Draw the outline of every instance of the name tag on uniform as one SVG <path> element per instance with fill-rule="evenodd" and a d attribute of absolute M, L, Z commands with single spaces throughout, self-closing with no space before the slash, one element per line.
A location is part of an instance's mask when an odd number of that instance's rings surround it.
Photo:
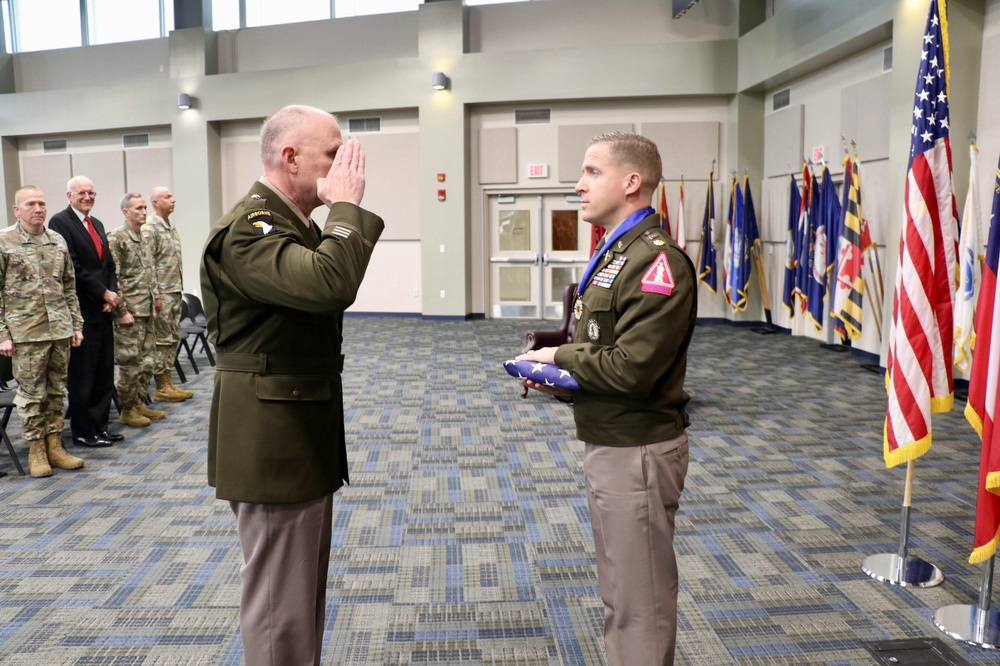
<path fill-rule="evenodd" d="M 591 285 L 604 288 L 610 288 L 612 284 L 619 274 L 627 259 L 627 256 L 619 256 L 613 260 L 597 273 L 592 280 Z"/>

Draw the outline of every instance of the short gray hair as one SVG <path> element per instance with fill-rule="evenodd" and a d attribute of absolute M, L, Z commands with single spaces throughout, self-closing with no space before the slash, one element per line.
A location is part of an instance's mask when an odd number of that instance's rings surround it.
<path fill-rule="evenodd" d="M 120 202 L 120 209 L 125 210 L 123 209 L 129 208 L 131 200 L 139 198 L 143 198 L 143 195 L 135 192 L 127 192 L 122 198 Z"/>
<path fill-rule="evenodd" d="M 74 183 L 78 182 L 82 183 L 83 182 L 89 183 L 92 188 L 94 183 L 86 176 L 78 175 L 74 176 L 67 181 L 67 192 L 74 192 Z"/>
<path fill-rule="evenodd" d="M 332 116 L 336 121 L 336 116 L 316 107 L 301 105 L 290 105 L 280 109 L 265 120 L 261 129 L 260 140 L 261 162 L 266 165 L 273 164 L 278 158 L 279 145 L 289 132 L 298 127 L 307 116 L 317 114 Z"/>

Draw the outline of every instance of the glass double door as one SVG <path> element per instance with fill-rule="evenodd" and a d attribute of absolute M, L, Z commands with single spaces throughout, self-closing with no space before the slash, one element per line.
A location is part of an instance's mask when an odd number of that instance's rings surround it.
<path fill-rule="evenodd" d="M 522 318 L 561 319 L 563 314 L 563 293 L 565 285 L 578 281 L 589 259 L 591 226 L 580 219 L 579 195 L 566 193 L 550 194 L 508 194 L 490 195 L 488 199 L 490 236 L 489 279 L 492 318 Z"/>

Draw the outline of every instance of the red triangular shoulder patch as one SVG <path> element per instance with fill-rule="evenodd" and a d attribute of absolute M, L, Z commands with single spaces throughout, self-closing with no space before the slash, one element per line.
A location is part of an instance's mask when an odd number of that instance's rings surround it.
<path fill-rule="evenodd" d="M 666 256 L 665 252 L 660 252 L 649 268 L 643 276 L 641 280 L 641 292 L 657 293 L 665 295 L 671 295 L 676 283 Z"/>

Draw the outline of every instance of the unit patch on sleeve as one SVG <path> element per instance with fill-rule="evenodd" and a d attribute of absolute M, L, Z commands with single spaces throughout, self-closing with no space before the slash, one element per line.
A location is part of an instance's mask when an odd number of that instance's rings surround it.
<path fill-rule="evenodd" d="M 666 256 L 665 252 L 660 252 L 641 279 L 641 292 L 657 293 L 669 296 L 671 295 L 676 283 Z"/>
<path fill-rule="evenodd" d="M 619 274 L 628 257 L 623 255 L 615 258 L 602 269 L 594 275 L 591 285 L 604 288 L 610 288 L 615 279 Z"/>
<path fill-rule="evenodd" d="M 269 210 L 256 210 L 247 213 L 247 220 L 252 226 L 255 235 L 261 236 L 269 234 L 273 229 L 273 219 Z"/>

